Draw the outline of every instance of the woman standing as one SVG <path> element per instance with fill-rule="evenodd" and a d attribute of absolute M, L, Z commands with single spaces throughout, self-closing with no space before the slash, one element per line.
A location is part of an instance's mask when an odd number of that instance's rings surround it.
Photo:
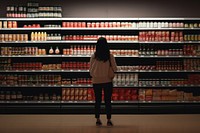
<path fill-rule="evenodd" d="M 104 37 L 100 37 L 97 41 L 95 53 L 91 56 L 90 63 L 90 75 L 92 76 L 92 80 L 95 96 L 95 118 L 97 119 L 96 124 L 98 126 L 102 125 L 102 123 L 100 119 L 100 113 L 102 97 L 102 87 L 104 90 L 104 96 L 106 108 L 107 120 L 107 126 L 113 126 L 113 124 L 111 120 L 111 111 L 112 109 L 111 104 L 111 100 L 113 88 L 112 78 L 113 80 L 114 76 L 115 75 L 110 74 L 111 72 L 109 71 L 113 71 L 113 73 L 117 71 L 117 67 L 114 56 L 111 54 L 108 46 L 107 41 Z"/>

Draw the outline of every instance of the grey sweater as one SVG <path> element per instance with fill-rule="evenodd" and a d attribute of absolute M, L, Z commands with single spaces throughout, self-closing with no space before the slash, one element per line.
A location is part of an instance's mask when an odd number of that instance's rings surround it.
<path fill-rule="evenodd" d="M 92 77 L 92 83 L 94 84 L 105 83 L 112 82 L 112 80 L 109 76 L 109 69 L 110 65 L 109 60 L 105 62 L 104 61 L 100 61 L 95 59 L 95 55 L 93 54 L 90 59 L 90 67 L 89 72 L 90 70 L 90 74 Z M 110 59 L 112 67 L 115 73 L 117 71 L 117 67 L 115 59 L 113 55 L 111 53 L 110 55 Z"/>

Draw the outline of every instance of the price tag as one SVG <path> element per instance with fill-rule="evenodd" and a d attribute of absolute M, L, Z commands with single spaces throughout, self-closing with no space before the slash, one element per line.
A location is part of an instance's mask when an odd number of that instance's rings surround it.
<path fill-rule="evenodd" d="M 52 101 L 52 103 L 55 103 L 55 101 Z"/>
<path fill-rule="evenodd" d="M 130 101 L 125 101 L 125 103 L 128 103 Z"/>
<path fill-rule="evenodd" d="M 24 101 L 24 103 L 29 103 L 26 101 Z"/>
<path fill-rule="evenodd" d="M 41 103 L 41 101 L 38 101 L 38 103 Z"/>
<path fill-rule="evenodd" d="M 68 103 L 73 103 L 73 101 L 68 101 Z"/>

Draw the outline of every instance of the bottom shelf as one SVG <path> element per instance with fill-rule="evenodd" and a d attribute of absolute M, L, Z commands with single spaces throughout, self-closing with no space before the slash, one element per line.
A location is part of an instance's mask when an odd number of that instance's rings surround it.
<path fill-rule="evenodd" d="M 39 101 L 31 102 L 15 102 L 17 101 L 9 102 L 5 101 L 5 102 L 0 104 L 0 113 L 3 114 L 94 114 L 94 102 L 86 102 L 88 103 L 81 102 L 77 103 L 73 102 L 65 102 L 57 101 L 51 102 L 53 101 L 37 102 Z M 200 102 L 171 102 L 173 101 L 162 102 L 156 101 L 158 102 L 150 101 L 152 102 L 137 101 L 133 101 L 128 103 L 124 102 L 117 102 L 117 101 L 112 104 L 113 109 L 112 113 L 115 114 L 182 114 L 189 113 L 189 114 L 196 113 L 200 114 Z M 105 103 L 102 103 L 101 109 L 103 114 L 104 112 L 105 114 Z"/>

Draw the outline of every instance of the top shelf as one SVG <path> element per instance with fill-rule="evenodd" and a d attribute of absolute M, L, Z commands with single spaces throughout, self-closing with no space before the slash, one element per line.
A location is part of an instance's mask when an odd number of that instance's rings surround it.
<path fill-rule="evenodd" d="M 39 28 L 0 28 L 0 30 L 32 30 L 30 31 L 35 30 L 200 30 L 200 28 L 65 28 L 61 27 L 55 28 L 50 27 L 52 28 L 46 28 L 43 27 Z"/>
<path fill-rule="evenodd" d="M 62 21 L 66 21 L 64 20 L 69 21 L 67 20 L 71 21 L 70 20 L 80 21 L 78 20 L 83 21 L 88 21 L 92 20 L 97 21 L 97 20 L 108 21 L 106 20 L 113 21 L 119 20 L 122 21 L 126 20 L 131 21 L 143 21 L 147 20 L 150 21 L 148 20 L 154 21 L 161 20 L 165 21 L 166 20 L 184 20 L 182 21 L 187 20 L 200 20 L 200 18 L 0 18 L 0 20 L 11 20 L 26 21 L 46 21 L 51 20 L 60 21 L 58 20 Z"/>

